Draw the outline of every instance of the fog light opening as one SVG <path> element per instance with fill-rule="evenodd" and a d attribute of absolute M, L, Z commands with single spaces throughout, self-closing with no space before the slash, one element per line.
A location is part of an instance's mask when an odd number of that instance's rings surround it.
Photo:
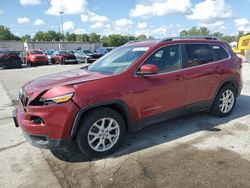
<path fill-rule="evenodd" d="M 44 121 L 39 117 L 35 116 L 31 116 L 30 119 L 31 122 L 37 124 L 44 124 Z"/>

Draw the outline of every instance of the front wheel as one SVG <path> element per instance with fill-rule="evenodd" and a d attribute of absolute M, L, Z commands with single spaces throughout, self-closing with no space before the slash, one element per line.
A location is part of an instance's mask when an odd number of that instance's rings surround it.
<path fill-rule="evenodd" d="M 123 139 L 125 135 L 126 130 L 125 129 L 125 124 L 123 119 L 119 113 L 109 108 L 99 108 L 101 109 L 94 110 L 90 112 L 85 116 L 80 124 L 80 129 L 77 135 L 77 142 L 80 150 L 86 154 L 90 157 L 102 157 L 110 154 L 117 150 Z"/>
<path fill-rule="evenodd" d="M 214 101 L 214 103 L 211 110 L 211 113 L 217 116 L 223 117 L 227 116 L 232 112 L 236 102 L 236 91 L 234 87 L 230 85 L 225 85 L 227 86 L 222 87 L 216 97 Z"/>

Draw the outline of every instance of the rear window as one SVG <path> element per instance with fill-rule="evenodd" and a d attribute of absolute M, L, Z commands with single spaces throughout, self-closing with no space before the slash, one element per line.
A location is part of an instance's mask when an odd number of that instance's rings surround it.
<path fill-rule="evenodd" d="M 214 52 L 215 58 L 215 60 L 221 60 L 229 58 L 229 54 L 228 53 L 222 46 L 218 45 L 212 45 L 212 48 Z"/>
<path fill-rule="evenodd" d="M 209 44 L 185 44 L 184 46 L 186 50 L 187 58 L 186 67 L 191 67 L 200 65 L 209 63 L 214 61 L 214 59 L 211 47 Z"/>
<path fill-rule="evenodd" d="M 43 54 L 43 52 L 39 50 L 34 50 L 30 51 L 30 54 Z"/>

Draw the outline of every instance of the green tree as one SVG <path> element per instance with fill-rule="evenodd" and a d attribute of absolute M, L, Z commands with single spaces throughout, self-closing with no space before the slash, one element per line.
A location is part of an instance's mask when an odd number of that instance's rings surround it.
<path fill-rule="evenodd" d="M 21 38 L 17 36 L 14 35 L 10 30 L 10 29 L 2 25 L 0 25 L 0 40 L 21 40 Z"/>
<path fill-rule="evenodd" d="M 143 34 L 140 35 L 135 38 L 138 40 L 147 40 L 147 36 Z"/>
<path fill-rule="evenodd" d="M 100 42 L 101 40 L 101 35 L 99 35 L 95 33 L 91 33 L 89 36 L 89 41 L 95 43 L 96 42 Z"/>
<path fill-rule="evenodd" d="M 71 33 L 71 35 L 68 31 L 65 35 L 65 40 L 68 41 L 76 41 L 76 34 L 75 33 Z"/>
<path fill-rule="evenodd" d="M 39 32 L 36 32 L 33 38 L 34 41 L 46 41 L 46 36 L 45 38 L 46 33 L 42 31 L 37 31 Z"/>
<path fill-rule="evenodd" d="M 27 34 L 21 37 L 22 41 L 26 41 L 26 42 L 31 40 L 31 36 Z"/>

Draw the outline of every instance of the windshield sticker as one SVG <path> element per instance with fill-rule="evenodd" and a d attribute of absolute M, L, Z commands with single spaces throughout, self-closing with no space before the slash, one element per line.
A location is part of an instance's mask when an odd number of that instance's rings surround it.
<path fill-rule="evenodd" d="M 146 51 L 150 48 L 148 47 L 138 47 L 136 48 L 135 48 L 131 51 Z"/>

